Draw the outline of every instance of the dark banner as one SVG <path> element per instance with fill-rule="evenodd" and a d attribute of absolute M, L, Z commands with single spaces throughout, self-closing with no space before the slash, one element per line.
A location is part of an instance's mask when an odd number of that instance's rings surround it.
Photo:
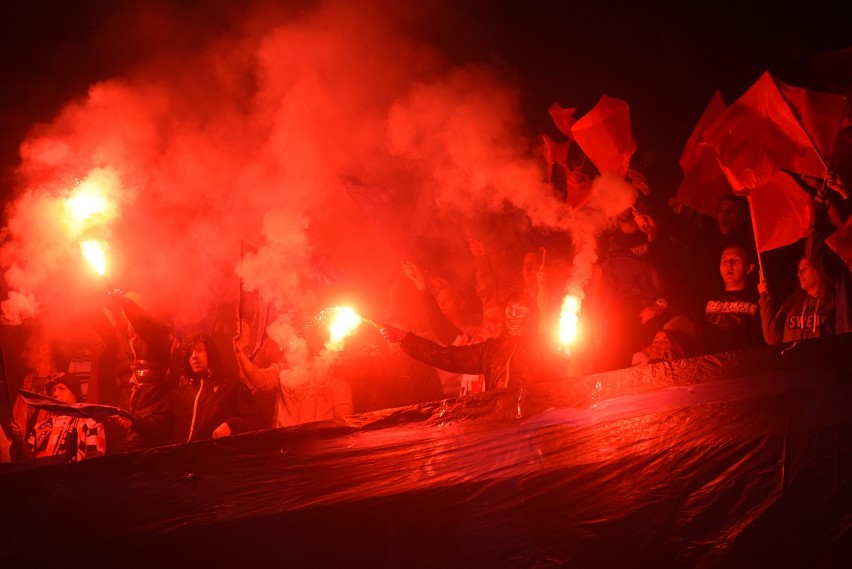
<path fill-rule="evenodd" d="M 271 562 L 293 567 L 697 567 L 834 567 L 852 563 L 852 335 L 650 365 L 541 385 L 527 391 L 504 391 L 354 416 L 348 425 L 312 424 L 39 468 L 12 467 L 0 476 L 0 498 L 8 524 L 0 536 L 0 551 L 11 566 L 57 562 L 103 566 L 268 566 Z"/>

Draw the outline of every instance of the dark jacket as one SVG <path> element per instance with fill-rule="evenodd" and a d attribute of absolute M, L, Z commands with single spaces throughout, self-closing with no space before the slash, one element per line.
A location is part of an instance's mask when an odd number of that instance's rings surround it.
<path fill-rule="evenodd" d="M 401 342 L 401 349 L 413 358 L 443 370 L 456 373 L 484 374 L 486 390 L 517 387 L 525 387 L 538 382 L 553 380 L 558 377 L 558 360 L 547 352 L 542 341 L 535 336 L 515 337 L 505 337 L 465 346 L 441 346 L 427 339 L 408 333 Z"/>
<path fill-rule="evenodd" d="M 212 377 L 190 380 L 184 377 L 173 393 L 173 413 L 171 443 L 179 443 L 212 438 L 213 431 L 226 421 L 234 435 L 262 428 L 262 424 L 260 414 L 248 389 L 238 380 L 231 378 L 218 378 Z"/>

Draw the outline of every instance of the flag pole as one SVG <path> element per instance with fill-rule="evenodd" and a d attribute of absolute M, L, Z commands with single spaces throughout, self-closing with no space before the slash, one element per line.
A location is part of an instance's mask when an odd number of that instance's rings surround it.
<path fill-rule="evenodd" d="M 749 207 L 750 219 L 751 217 L 753 235 L 755 239 L 757 262 L 758 260 L 759 276 L 760 282 L 765 280 L 760 248 L 758 245 L 759 240 L 758 235 L 758 229 L 755 216 L 751 193 L 748 193 L 747 198 Z"/>

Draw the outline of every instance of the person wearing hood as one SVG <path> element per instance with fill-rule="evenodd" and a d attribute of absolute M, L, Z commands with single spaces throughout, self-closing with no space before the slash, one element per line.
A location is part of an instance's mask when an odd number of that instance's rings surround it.
<path fill-rule="evenodd" d="M 826 276 L 817 262 L 811 258 L 806 256 L 799 259 L 797 275 L 800 289 L 789 296 L 780 308 L 775 308 L 767 283 L 763 280 L 758 285 L 763 332 L 767 344 L 787 343 L 804 339 L 815 338 L 835 333 L 835 300 Z"/>
<path fill-rule="evenodd" d="M 262 425 L 260 414 L 248 389 L 236 378 L 224 374 L 218 348 L 208 335 L 197 332 L 188 336 L 184 343 L 183 366 L 181 379 L 173 394 L 172 426 L 170 439 L 173 444 L 227 436 L 260 429 Z"/>
<path fill-rule="evenodd" d="M 392 326 L 382 327 L 382 334 L 388 342 L 400 344 L 403 351 L 413 358 L 446 371 L 469 374 L 484 374 L 485 391 L 529 386 L 534 383 L 556 379 L 559 365 L 557 359 L 548 353 L 546 345 L 538 333 L 538 314 L 536 302 L 524 292 L 512 294 L 506 301 L 503 316 L 503 335 L 499 338 L 490 338 L 485 341 L 463 346 L 444 346 Z"/>

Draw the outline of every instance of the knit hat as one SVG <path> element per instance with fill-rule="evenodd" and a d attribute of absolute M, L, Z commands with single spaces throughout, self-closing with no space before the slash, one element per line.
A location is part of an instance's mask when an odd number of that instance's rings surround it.
<path fill-rule="evenodd" d="M 73 374 L 67 374 L 63 372 L 59 372 L 49 378 L 45 385 L 45 392 L 49 394 L 53 386 L 60 383 L 64 384 L 75 396 L 78 402 L 82 401 L 82 394 L 79 379 Z"/>

